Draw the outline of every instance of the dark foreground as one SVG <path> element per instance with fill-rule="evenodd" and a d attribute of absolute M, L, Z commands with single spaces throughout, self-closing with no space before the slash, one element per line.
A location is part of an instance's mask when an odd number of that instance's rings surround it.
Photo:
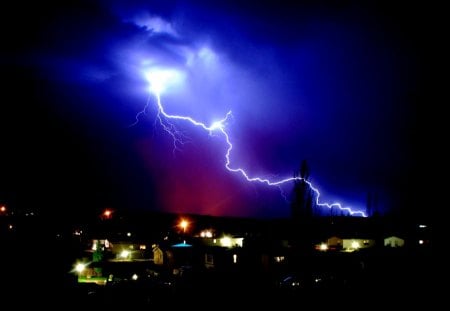
<path fill-rule="evenodd" d="M 272 306 L 283 308 L 306 304 L 318 307 L 338 307 L 355 308 L 400 306 L 413 303 L 417 306 L 431 307 L 435 303 L 434 282 L 437 269 L 431 255 L 431 250 L 398 250 L 350 254 L 346 256 L 320 258 L 312 257 L 298 265 L 285 267 L 276 271 L 263 271 L 249 267 L 230 268 L 219 270 L 208 270 L 200 268 L 186 267 L 177 276 L 162 270 L 157 278 L 141 274 L 136 281 L 129 277 L 116 279 L 102 286 L 94 284 L 78 284 L 76 277 L 71 271 L 73 258 L 70 254 L 62 252 L 50 256 L 37 245 L 30 245 L 26 249 L 9 244 L 9 252 L 3 254 L 2 275 L 2 302 L 16 309 L 28 306 L 36 307 L 68 309 L 78 308 L 89 309 L 125 307 L 129 308 L 158 306 L 192 308 L 214 307 L 227 308 L 268 308 Z"/>

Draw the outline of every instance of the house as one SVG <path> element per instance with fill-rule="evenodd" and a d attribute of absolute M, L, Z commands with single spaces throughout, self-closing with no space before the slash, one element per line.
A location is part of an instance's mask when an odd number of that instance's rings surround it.
<path fill-rule="evenodd" d="M 405 243 L 405 240 L 399 237 L 395 236 L 391 236 L 384 239 L 384 246 L 387 247 L 394 247 L 392 248 L 399 247 L 403 247 Z"/>
<path fill-rule="evenodd" d="M 373 239 L 350 238 L 349 239 L 345 238 L 347 239 L 342 239 L 343 243 L 343 249 L 347 251 L 354 251 L 360 249 L 373 247 L 375 244 L 375 240 Z"/>

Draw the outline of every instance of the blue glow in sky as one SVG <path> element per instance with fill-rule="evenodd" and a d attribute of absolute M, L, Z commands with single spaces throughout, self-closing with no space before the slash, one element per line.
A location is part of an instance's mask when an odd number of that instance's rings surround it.
<path fill-rule="evenodd" d="M 281 5 L 275 1 L 216 1 L 81 1 L 75 4 L 58 4 L 47 10 L 34 3 L 32 15 L 13 5 L 3 26 L 20 23 L 25 30 L 5 34 L 8 45 L 0 62 L 10 76 L 7 93 L 17 99 L 4 108 L 3 129 L 24 133 L 4 141 L 15 153 L 6 157 L 2 164 L 12 182 L 3 184 L 3 198 L 21 205 L 31 193 L 56 208 L 61 204 L 144 209 L 222 215 L 283 217 L 289 215 L 289 205 L 277 189 L 250 183 L 224 169 L 224 145 L 222 140 L 188 124 L 173 123 L 181 140 L 175 143 L 158 121 L 158 104 L 151 92 L 160 93 L 166 114 L 188 116 L 205 124 L 214 124 L 232 111 L 232 117 L 227 118 L 227 131 L 233 143 L 232 167 L 244 167 L 250 175 L 279 180 L 292 177 L 304 159 L 309 163 L 311 183 L 322 193 L 322 201 L 340 203 L 358 210 L 366 210 L 368 192 L 375 206 L 382 212 L 405 208 L 411 204 L 412 176 L 417 164 L 413 132 L 416 126 L 417 108 L 424 99 L 427 88 L 423 79 L 426 69 L 426 29 L 415 18 L 422 11 L 416 7 L 353 1 L 337 4 L 333 1 L 314 2 L 308 1 Z M 293 185 L 283 185 L 283 192 L 289 201 Z M 52 177 L 42 188 L 36 186 L 44 175 Z M 165 72 L 164 76 L 153 77 L 155 72 Z"/>

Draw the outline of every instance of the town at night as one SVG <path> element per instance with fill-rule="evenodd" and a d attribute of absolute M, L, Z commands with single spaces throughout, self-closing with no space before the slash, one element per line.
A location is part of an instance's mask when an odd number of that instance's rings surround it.
<path fill-rule="evenodd" d="M 0 66 L 2 73 L 0 115 L 0 225 L 2 304 L 13 309 L 42 306 L 47 309 L 106 309 L 160 306 L 187 308 L 352 308 L 418 305 L 431 308 L 434 300 L 433 220 L 442 197 L 436 189 L 435 170 L 427 119 L 435 93 L 434 80 L 437 29 L 431 5 L 408 2 L 307 0 L 294 1 L 178 0 L 82 0 L 57 3 L 45 0 L 34 3 L 7 3 L 0 18 L 2 43 Z"/>

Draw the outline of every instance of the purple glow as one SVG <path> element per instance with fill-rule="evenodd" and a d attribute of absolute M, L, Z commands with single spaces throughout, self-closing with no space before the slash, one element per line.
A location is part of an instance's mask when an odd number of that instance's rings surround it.
<path fill-rule="evenodd" d="M 242 167 L 232 167 L 230 157 L 233 146 L 226 128 L 226 123 L 232 114 L 231 110 L 220 120 L 212 123 L 209 126 L 188 116 L 175 115 L 169 114 L 165 111 L 164 107 L 161 102 L 161 92 L 165 91 L 172 82 L 171 77 L 179 77 L 176 71 L 164 70 L 163 71 L 155 70 L 150 72 L 146 75 L 150 83 L 150 89 L 157 99 L 157 119 L 165 131 L 173 138 L 174 146 L 174 151 L 178 149 L 178 145 L 183 143 L 183 136 L 169 120 L 179 120 L 186 121 L 195 126 L 200 127 L 211 135 L 215 132 L 220 132 L 225 140 L 227 146 L 225 156 L 225 167 L 229 172 L 238 173 L 242 176 L 249 182 L 256 182 L 272 186 L 278 187 L 283 184 L 298 180 L 303 180 L 315 194 L 315 202 L 317 206 L 324 207 L 331 209 L 334 207 L 346 212 L 353 216 L 357 216 L 368 217 L 365 213 L 361 211 L 355 210 L 349 207 L 343 207 L 341 203 L 332 203 L 320 202 L 320 193 L 318 189 L 313 186 L 311 182 L 300 177 L 293 177 L 276 180 L 271 180 L 266 178 L 256 177 L 251 177 Z M 137 115 L 136 120 L 138 122 L 140 114 L 145 113 L 147 107 L 149 102 L 148 102 L 145 108 Z"/>
<path fill-rule="evenodd" d="M 76 208 L 150 209 L 166 212 L 245 217 L 292 217 L 289 201 L 296 195 L 294 178 L 303 160 L 313 172 L 307 178 L 312 201 L 346 203 L 341 206 L 330 204 L 314 210 L 314 216 L 345 216 L 361 210 L 366 216 L 413 211 L 421 215 L 423 185 L 414 178 L 424 162 L 419 157 L 416 133 L 421 131 L 421 107 L 429 101 L 431 72 L 427 72 L 432 30 L 419 18 L 424 6 L 408 7 L 414 14 L 404 14 L 404 7 L 363 2 L 327 3 L 298 2 L 280 5 L 276 1 L 248 3 L 229 1 L 97 1 L 64 3 L 49 10 L 38 4 L 26 12 L 18 5 L 16 14 L 7 14 L 3 29 L 16 25 L 18 15 L 31 33 L 8 31 L 5 38 L 4 77 L 6 95 L 14 99 L 19 93 L 22 106 L 13 101 L 1 106 L 4 157 L 0 201 L 10 201 L 19 192 L 23 205 L 33 205 L 37 195 L 56 211 L 63 201 Z M 31 153 L 27 142 L 42 141 L 39 152 Z M 62 159 L 66 169 L 62 170 L 58 160 Z M 44 182 L 39 176 L 53 176 Z M 85 181 L 81 190 L 78 181 Z"/>

